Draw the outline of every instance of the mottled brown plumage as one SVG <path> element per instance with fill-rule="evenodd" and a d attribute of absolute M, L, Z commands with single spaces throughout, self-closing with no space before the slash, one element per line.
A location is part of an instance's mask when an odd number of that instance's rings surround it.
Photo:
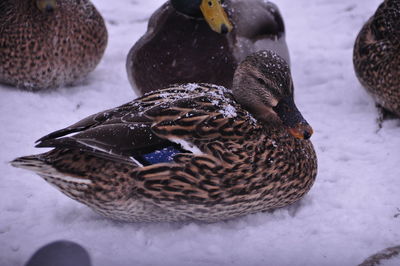
<path fill-rule="evenodd" d="M 248 55 L 259 50 L 273 50 L 289 63 L 289 54 L 285 38 L 285 31 L 283 19 L 277 6 L 270 2 L 262 0 L 224 0 L 224 7 L 233 25 L 233 30 L 225 34 L 220 34 L 212 30 L 202 16 L 187 15 L 185 10 L 177 11 L 172 4 L 173 0 L 169 0 L 152 15 L 149 22 L 147 31 L 133 46 L 129 53 L 126 66 L 129 79 L 133 88 L 138 95 L 174 84 L 179 84 L 192 82 L 199 83 L 210 83 L 231 88 L 234 72 L 238 64 Z M 199 0 L 185 0 L 188 5 L 193 2 L 202 2 Z"/>
<path fill-rule="evenodd" d="M 235 77 L 233 92 L 222 87 L 208 84 L 194 84 L 178 85 L 155 91 L 122 106 L 93 115 L 71 126 L 39 139 L 38 147 L 54 147 L 52 151 L 42 154 L 18 158 L 12 162 L 14 166 L 33 170 L 67 195 L 87 205 L 96 211 L 110 218 L 127 221 L 173 221 L 196 220 L 211 222 L 227 219 L 250 213 L 283 207 L 300 199 L 309 191 L 315 179 L 317 171 L 316 157 L 311 141 L 294 137 L 288 131 L 288 125 L 298 125 L 301 130 L 308 125 L 294 105 L 287 104 L 283 111 L 278 107 L 285 98 L 293 96 L 293 89 L 289 68 L 282 58 L 271 52 L 262 52 L 248 57 L 239 67 Z M 246 94 L 257 105 L 257 98 L 263 99 L 263 110 L 268 110 L 269 114 L 250 112 L 241 105 L 242 99 L 235 98 L 238 90 L 252 91 L 254 95 Z M 243 86 L 253 84 L 257 89 Z M 307 139 L 312 133 L 302 134 Z"/>
<path fill-rule="evenodd" d="M 385 0 L 379 7 L 376 12 L 367 22 L 360 31 L 355 43 L 353 59 L 356 74 L 361 83 L 379 105 L 400 117 L 400 0 Z"/>
<path fill-rule="evenodd" d="M 357 266 L 369 266 L 390 265 L 396 265 L 396 260 L 398 263 L 400 256 L 400 245 L 392 247 L 390 247 L 383 250 L 369 257 L 362 263 Z"/>
<path fill-rule="evenodd" d="M 34 91 L 53 88 L 65 85 L 72 85 L 81 80 L 96 67 L 103 55 L 107 42 L 107 31 L 103 19 L 91 2 L 87 0 L 76 1 L 72 0 L 0 0 L 0 82 L 12 85 L 21 88 Z"/>

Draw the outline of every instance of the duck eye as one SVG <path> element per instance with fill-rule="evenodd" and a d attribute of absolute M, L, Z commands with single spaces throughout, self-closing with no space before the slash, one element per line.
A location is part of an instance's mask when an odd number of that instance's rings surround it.
<path fill-rule="evenodd" d="M 212 1 L 208 1 L 208 4 L 211 8 L 213 5 Z"/>

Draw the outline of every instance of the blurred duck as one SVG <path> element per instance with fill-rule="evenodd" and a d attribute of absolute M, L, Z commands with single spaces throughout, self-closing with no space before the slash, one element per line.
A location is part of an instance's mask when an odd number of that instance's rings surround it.
<path fill-rule="evenodd" d="M 283 19 L 276 5 L 263 0 L 225 0 L 222 5 L 220 0 L 170 0 L 158 9 L 150 18 L 147 31 L 132 48 L 129 53 L 126 66 L 129 79 L 133 88 L 138 95 L 176 83 L 201 82 L 216 84 L 231 88 L 234 72 L 238 64 L 248 55 L 256 51 L 265 49 L 275 51 L 289 63 L 289 54 L 285 39 L 285 32 Z"/>
<path fill-rule="evenodd" d="M 378 8 L 375 14 L 368 20 L 359 33 L 355 43 L 353 59 L 356 74 L 359 80 L 378 105 L 388 112 L 400 117 L 400 0 L 385 0 Z"/>
<path fill-rule="evenodd" d="M 66 0 L 0 0 L 0 82 L 28 90 L 35 91 L 53 88 L 65 85 L 72 85 L 86 77 L 97 65 L 102 57 L 107 44 L 107 31 L 103 19 L 91 2 L 87 0 L 74 1 Z"/>

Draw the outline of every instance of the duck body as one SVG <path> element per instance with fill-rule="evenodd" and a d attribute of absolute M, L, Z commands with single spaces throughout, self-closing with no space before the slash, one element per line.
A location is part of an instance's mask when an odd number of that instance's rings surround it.
<path fill-rule="evenodd" d="M 396 0 L 385 0 L 379 7 L 374 16 L 369 19 L 362 28 L 355 42 L 353 57 L 354 66 L 357 77 L 363 86 L 376 102 L 380 106 L 386 110 L 400 117 L 400 1 Z"/>
<path fill-rule="evenodd" d="M 188 84 L 169 88 L 148 94 L 126 105 L 94 115 L 73 126 L 42 139 L 38 145 L 56 147 L 48 153 L 19 159 L 14 163 L 37 169 L 39 174 L 66 194 L 110 218 L 127 221 L 169 221 L 198 220 L 211 222 L 231 218 L 250 213 L 282 207 L 298 200 L 309 190 L 314 181 L 316 173 L 316 158 L 311 142 L 295 139 L 283 129 L 263 127 L 246 111 L 239 106 L 228 91 L 218 86 Z M 171 158 L 160 157 L 162 162 L 152 164 L 149 158 L 165 151 Z M 70 132 L 79 132 L 72 137 L 58 138 Z M 178 142 L 186 143 L 179 147 Z"/>
<path fill-rule="evenodd" d="M 233 30 L 226 34 L 220 34 L 212 30 L 204 19 L 191 17 L 177 11 L 169 1 L 156 11 L 150 19 L 147 32 L 132 48 L 127 58 L 127 73 L 132 86 L 139 95 L 155 89 L 178 83 L 188 83 L 192 82 L 217 84 L 231 89 L 234 71 L 239 63 L 248 55 L 259 50 L 274 50 L 289 63 L 289 54 L 285 39 L 284 23 L 278 9 L 274 4 L 260 0 L 245 1 L 241 0 L 225 1 L 226 10 L 233 25 Z"/>
<path fill-rule="evenodd" d="M 191 83 L 182 85 L 177 85 L 151 92 L 122 106 L 95 114 L 73 125 L 50 134 L 40 139 L 36 147 L 53 147 L 52 151 L 42 154 L 18 158 L 11 162 L 14 166 L 34 171 L 70 197 L 113 219 L 134 222 L 179 221 L 194 220 L 212 222 L 228 219 L 251 213 L 279 208 L 297 201 L 309 191 L 315 179 L 317 171 L 317 162 L 313 145 L 309 140 L 294 137 L 278 119 L 274 120 L 272 111 L 267 121 L 257 119 L 238 102 L 232 91 L 216 85 Z M 236 73 L 235 87 L 241 86 L 260 73 L 249 75 L 246 71 L 255 71 L 256 62 L 251 61 Z M 282 108 L 286 118 L 291 116 L 304 128 L 305 121 L 299 113 L 289 115 L 289 105 L 281 108 L 279 103 L 275 108 L 279 114 Z M 280 77 L 279 71 L 275 71 L 278 86 L 291 88 L 291 81 Z M 257 66 L 275 68 L 280 61 L 266 65 L 262 59 Z M 276 95 L 278 87 L 267 81 Z M 254 92 L 265 85 L 247 88 Z M 282 72 L 287 76 L 288 67 Z M 276 101 L 269 97 L 274 106 Z M 255 107 L 257 102 L 250 100 Z"/>
<path fill-rule="evenodd" d="M 50 4 L 42 10 L 38 7 L 39 3 L 52 0 L 3 0 L 0 5 L 0 82 L 28 90 L 35 91 L 48 89 L 66 85 L 72 85 L 82 80 L 96 67 L 103 55 L 107 44 L 107 31 L 103 19 L 91 2 L 87 0 L 78 1 L 64 0 L 56 0 L 52 8 Z"/>

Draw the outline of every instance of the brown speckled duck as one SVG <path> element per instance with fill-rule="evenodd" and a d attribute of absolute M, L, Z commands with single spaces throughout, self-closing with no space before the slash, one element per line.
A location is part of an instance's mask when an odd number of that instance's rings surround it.
<path fill-rule="evenodd" d="M 72 85 L 85 77 L 96 67 L 103 55 L 107 44 L 107 31 L 103 19 L 96 9 L 89 0 L 0 0 L 0 82 L 28 90 L 35 91 L 53 88 L 65 85 Z"/>
<path fill-rule="evenodd" d="M 262 51 L 247 57 L 236 70 L 233 83 L 233 91 L 211 84 L 189 84 L 172 86 L 161 90 L 151 92 L 122 106 L 95 114 L 73 125 L 50 134 L 38 140 L 38 147 L 54 147 L 51 151 L 42 154 L 18 158 L 11 162 L 14 166 L 34 171 L 69 196 L 110 218 L 125 221 L 179 221 L 196 220 L 213 222 L 256 212 L 279 208 L 300 200 L 311 188 L 317 174 L 317 161 L 313 146 L 309 139 L 313 131 L 294 104 L 293 95 L 293 85 L 288 65 L 283 59 L 273 52 Z"/>
<path fill-rule="evenodd" d="M 373 97 L 377 104 L 386 110 L 400 117 L 400 0 L 385 0 L 379 7 L 376 12 L 367 22 L 360 31 L 355 43 L 353 59 L 356 75 L 369 94 Z"/>
<path fill-rule="evenodd" d="M 225 0 L 221 6 L 221 0 L 169 0 L 152 15 L 149 22 L 147 31 L 131 49 L 127 58 L 127 71 L 129 79 L 133 88 L 138 95 L 173 84 L 193 82 L 211 83 L 231 88 L 234 72 L 237 66 L 247 55 L 260 50 L 274 50 L 289 63 L 289 54 L 285 39 L 285 32 L 283 19 L 276 5 L 265 0 Z"/>

